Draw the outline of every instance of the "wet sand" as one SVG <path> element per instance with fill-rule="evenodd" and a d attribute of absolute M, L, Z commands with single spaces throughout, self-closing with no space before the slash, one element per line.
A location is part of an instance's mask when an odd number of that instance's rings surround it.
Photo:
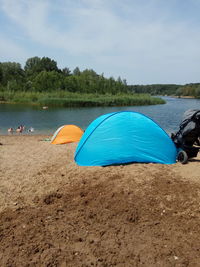
<path fill-rule="evenodd" d="M 184 166 L 179 163 L 172 165 L 148 164 L 132 164 L 124 166 L 96 167 L 78 167 L 72 158 L 77 144 L 57 145 L 51 145 L 49 141 L 43 141 L 50 136 L 18 136 L 0 136 L 0 167 L 0 266 L 192 266 L 200 266 L 200 157 L 196 158 Z"/>

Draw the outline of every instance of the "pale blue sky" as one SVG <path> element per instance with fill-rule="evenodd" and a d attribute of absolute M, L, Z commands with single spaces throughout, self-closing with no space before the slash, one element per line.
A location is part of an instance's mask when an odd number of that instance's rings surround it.
<path fill-rule="evenodd" d="M 19 62 L 23 65 L 28 58 L 35 56 L 41 57 L 46 56 L 55 60 L 60 68 L 69 67 L 71 71 L 77 66 L 82 70 L 86 68 L 94 69 L 99 74 L 104 73 L 104 77 L 125 78 L 129 84 L 175 83 L 182 84 L 200 81 L 200 0 L 80 0 L 0 0 L 0 62 L 11 61 Z"/>

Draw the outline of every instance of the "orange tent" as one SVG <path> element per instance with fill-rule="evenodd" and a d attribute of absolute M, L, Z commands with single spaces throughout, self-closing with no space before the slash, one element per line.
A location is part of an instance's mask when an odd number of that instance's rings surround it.
<path fill-rule="evenodd" d="M 64 125 L 57 129 L 57 130 L 54 134 L 51 140 L 51 144 L 64 144 L 68 143 L 75 142 L 79 141 L 83 134 L 83 130 L 77 126 L 75 125 Z"/>

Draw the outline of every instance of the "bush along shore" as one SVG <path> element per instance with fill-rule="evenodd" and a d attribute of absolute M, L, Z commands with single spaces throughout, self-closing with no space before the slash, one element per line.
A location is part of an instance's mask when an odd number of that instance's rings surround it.
<path fill-rule="evenodd" d="M 0 92 L 0 99 L 1 103 L 19 103 L 34 104 L 42 106 L 65 107 L 73 107 L 96 106 L 125 106 L 148 105 L 163 104 L 166 102 L 162 99 L 157 97 L 152 97 L 147 94 L 119 94 L 115 95 L 107 94 L 104 95 L 90 94 L 70 93 L 62 91 L 52 93 L 48 92 L 49 93 L 39 92 L 23 92 L 8 91 L 4 92 Z"/>

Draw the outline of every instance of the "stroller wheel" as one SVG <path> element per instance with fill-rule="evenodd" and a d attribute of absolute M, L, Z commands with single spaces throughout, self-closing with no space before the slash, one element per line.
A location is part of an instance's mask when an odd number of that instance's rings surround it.
<path fill-rule="evenodd" d="M 179 151 L 177 156 L 177 160 L 183 164 L 186 164 L 188 160 L 188 156 L 186 152 L 182 150 L 180 151 Z"/>

